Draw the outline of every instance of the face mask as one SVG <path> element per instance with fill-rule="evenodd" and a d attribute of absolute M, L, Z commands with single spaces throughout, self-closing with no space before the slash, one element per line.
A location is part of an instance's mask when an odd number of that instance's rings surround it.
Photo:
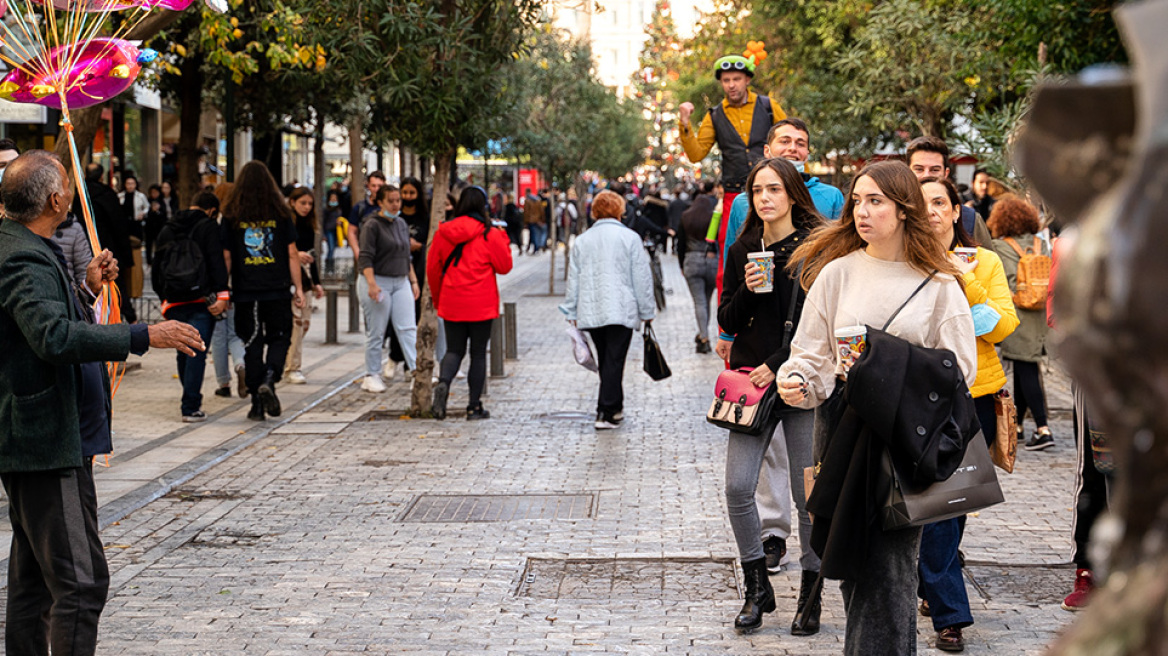
<path fill-rule="evenodd" d="M 329 201 L 328 204 L 329 207 L 336 207 L 338 206 L 338 202 L 336 201 Z"/>
<path fill-rule="evenodd" d="M 795 167 L 799 173 L 805 173 L 805 162 L 791 162 Z"/>
<path fill-rule="evenodd" d="M 415 198 L 411 200 L 402 199 L 402 203 L 403 207 L 408 208 L 413 208 L 417 207 L 419 199 Z"/>
<path fill-rule="evenodd" d="M 387 210 L 382 209 L 380 213 L 384 218 L 392 220 L 398 217 L 398 213 L 391 213 Z"/>
<path fill-rule="evenodd" d="M 980 336 L 989 333 L 994 329 L 1001 318 L 1001 314 L 983 302 L 972 306 L 971 311 L 975 332 L 975 336 Z"/>

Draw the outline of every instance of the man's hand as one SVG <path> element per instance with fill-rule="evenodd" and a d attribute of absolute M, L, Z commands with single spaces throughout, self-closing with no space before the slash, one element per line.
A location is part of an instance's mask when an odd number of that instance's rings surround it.
<path fill-rule="evenodd" d="M 216 302 L 208 306 L 208 312 L 214 316 L 218 316 L 227 310 L 229 305 L 229 301 L 225 299 L 217 299 Z"/>
<path fill-rule="evenodd" d="M 729 360 L 733 343 L 732 341 L 726 340 L 719 337 L 716 341 L 715 352 L 722 360 L 727 361 Z"/>
<path fill-rule="evenodd" d="M 206 347 L 198 331 L 191 325 L 177 321 L 169 320 L 148 327 L 149 345 L 153 348 L 173 348 L 193 358 L 196 350 L 205 351 Z"/>
<path fill-rule="evenodd" d="M 689 102 L 683 102 L 679 107 L 679 123 L 684 126 L 689 125 L 691 116 L 695 108 L 693 104 Z"/>
<path fill-rule="evenodd" d="M 302 266 L 307 267 L 313 263 L 314 259 L 311 254 L 303 251 L 298 252 L 300 262 Z"/>
<path fill-rule="evenodd" d="M 112 281 L 117 278 L 119 269 L 116 260 L 107 248 L 91 260 L 86 270 L 86 283 L 90 292 L 97 294 L 103 283 Z"/>
<path fill-rule="evenodd" d="M 306 302 L 305 297 L 304 291 L 298 288 L 295 292 L 293 302 L 295 306 L 299 308 L 303 308 Z"/>

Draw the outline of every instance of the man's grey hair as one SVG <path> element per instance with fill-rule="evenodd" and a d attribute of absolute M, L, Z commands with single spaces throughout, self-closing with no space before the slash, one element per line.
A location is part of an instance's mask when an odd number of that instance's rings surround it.
<path fill-rule="evenodd" d="M 68 184 L 59 167 L 60 161 L 56 154 L 43 150 L 31 150 L 19 156 L 7 166 L 3 179 L 0 183 L 0 200 L 3 204 L 6 217 L 22 224 L 31 223 L 42 215 L 52 194 L 61 192 Z"/>

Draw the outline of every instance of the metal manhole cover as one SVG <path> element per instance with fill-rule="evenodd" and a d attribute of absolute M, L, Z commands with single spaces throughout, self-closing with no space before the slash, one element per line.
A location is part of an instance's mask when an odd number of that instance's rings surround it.
<path fill-rule="evenodd" d="M 674 601 L 715 601 L 740 596 L 733 558 L 677 558 L 667 559 L 637 558 L 595 559 L 559 559 L 529 558 L 517 593 L 519 597 L 550 599 L 636 599 Z"/>
<path fill-rule="evenodd" d="M 575 520 L 592 518 L 595 514 L 596 501 L 594 493 L 581 494 L 455 495 L 420 495 L 412 501 L 399 521 L 404 522 L 494 522 L 545 519 Z"/>
<path fill-rule="evenodd" d="M 595 419 L 595 415 L 587 412 L 571 411 L 561 411 L 557 412 L 545 413 L 535 415 L 533 419 L 540 420 L 565 420 L 572 421 L 591 420 Z"/>
<path fill-rule="evenodd" d="M 1074 577 L 1074 570 L 1070 565 L 1058 566 L 1036 565 L 986 565 L 967 565 L 965 569 L 967 577 L 983 598 L 996 602 L 1043 605 L 1061 602 L 1072 586 Z"/>

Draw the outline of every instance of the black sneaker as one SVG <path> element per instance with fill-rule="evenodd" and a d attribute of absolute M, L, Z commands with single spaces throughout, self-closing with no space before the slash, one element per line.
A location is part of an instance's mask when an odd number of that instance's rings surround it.
<path fill-rule="evenodd" d="M 1024 445 L 1024 450 L 1035 451 L 1043 450 L 1055 446 L 1054 441 L 1052 436 L 1049 432 L 1041 433 L 1036 432 Z"/>
<path fill-rule="evenodd" d="M 435 419 L 443 420 L 446 416 L 446 411 L 449 389 L 449 385 L 444 382 L 440 381 L 434 386 L 433 393 L 432 413 Z"/>
<path fill-rule="evenodd" d="M 782 562 L 787 552 L 785 540 L 773 535 L 763 543 L 767 569 L 772 574 L 778 573 L 782 567 Z"/>
<path fill-rule="evenodd" d="M 697 343 L 696 350 L 696 354 L 707 354 L 712 352 L 712 348 L 708 340 L 702 339 Z"/>
<path fill-rule="evenodd" d="M 198 423 L 203 422 L 207 419 L 206 415 L 203 411 L 199 410 L 187 415 L 182 415 L 182 423 Z"/>
<path fill-rule="evenodd" d="M 470 421 L 490 419 L 490 415 L 489 411 L 485 410 L 480 403 L 480 405 L 474 408 L 468 408 L 466 419 Z"/>
<path fill-rule="evenodd" d="M 232 390 L 230 385 L 220 387 L 215 390 L 214 395 L 220 397 L 228 397 L 228 398 L 232 396 Z"/>
<path fill-rule="evenodd" d="M 623 418 L 620 414 L 610 415 L 602 411 L 597 413 L 597 418 L 594 424 L 594 428 L 598 430 L 609 430 L 618 428 Z"/>
<path fill-rule="evenodd" d="M 253 398 L 251 408 L 247 415 L 247 419 L 255 421 L 265 421 L 265 414 L 261 403 L 258 397 Z"/>

